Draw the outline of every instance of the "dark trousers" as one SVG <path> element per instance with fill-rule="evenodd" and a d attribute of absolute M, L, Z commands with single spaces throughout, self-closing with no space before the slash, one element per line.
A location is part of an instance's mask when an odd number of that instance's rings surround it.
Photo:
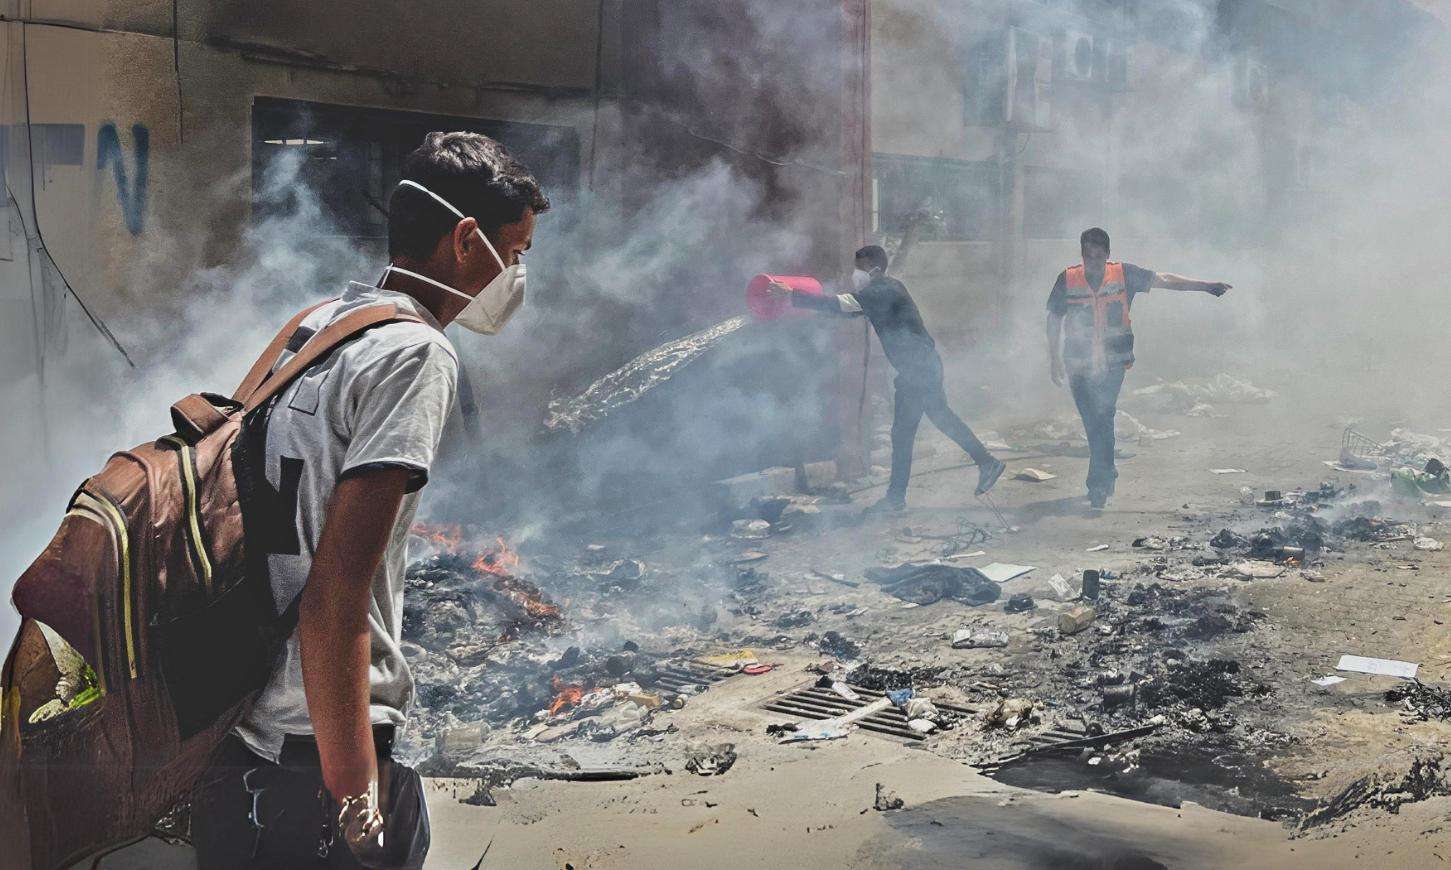
<path fill-rule="evenodd" d="M 1117 476 L 1115 465 L 1115 423 L 1117 402 L 1125 376 L 1125 368 L 1114 366 L 1103 372 L 1083 372 L 1070 374 L 1070 388 L 1082 420 L 1089 445 L 1090 461 L 1086 485 L 1090 493 L 1112 494 Z"/>
<path fill-rule="evenodd" d="M 904 500 L 910 477 L 915 436 L 924 413 L 940 431 L 956 443 L 980 465 L 992 460 L 991 454 L 962 419 L 948 406 L 940 373 L 922 375 L 899 374 L 895 380 L 894 417 L 891 431 L 892 451 L 892 465 L 887 497 L 896 501 Z"/>
<path fill-rule="evenodd" d="M 354 870 L 364 867 L 334 830 L 339 807 L 324 788 L 315 744 L 311 740 L 288 737 L 277 765 L 258 757 L 236 736 L 227 737 L 193 800 L 191 823 L 198 870 Z M 396 860 L 390 867 L 421 867 L 431 835 L 421 782 L 415 771 L 390 759 L 390 745 L 380 745 L 378 763 L 385 824 L 385 843 Z"/>

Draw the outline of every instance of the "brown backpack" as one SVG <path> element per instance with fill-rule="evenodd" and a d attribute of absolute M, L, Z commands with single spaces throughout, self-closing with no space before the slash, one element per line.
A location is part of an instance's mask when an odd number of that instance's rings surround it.
<path fill-rule="evenodd" d="M 247 415 L 263 409 L 294 379 L 341 344 L 382 323 L 419 320 L 391 304 L 363 307 L 313 334 L 299 324 L 317 305 L 294 316 L 259 358 L 232 398 L 206 393 L 189 395 L 170 408 L 176 433 L 112 456 L 103 469 L 80 486 L 49 545 L 17 582 L 12 595 L 23 622 L 0 674 L 0 840 L 4 867 L 56 868 L 148 836 L 158 819 L 189 796 L 215 749 L 263 688 L 296 621 L 298 600 L 277 616 L 262 550 L 245 542 L 260 540 L 275 519 L 260 471 L 264 453 Z M 273 374 L 271 370 L 285 348 L 298 353 Z"/>

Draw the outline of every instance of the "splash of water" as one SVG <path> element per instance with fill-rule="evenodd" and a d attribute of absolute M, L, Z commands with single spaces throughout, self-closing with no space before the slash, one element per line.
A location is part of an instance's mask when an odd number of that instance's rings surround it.
<path fill-rule="evenodd" d="M 667 381 L 679 371 L 746 325 L 750 320 L 745 316 L 737 316 L 685 337 L 668 342 L 642 354 L 614 371 L 598 379 L 576 397 L 551 400 L 544 424 L 548 430 L 566 429 L 576 434 L 586 426 L 602 419 L 617 409 L 635 401 L 652 389 Z"/>

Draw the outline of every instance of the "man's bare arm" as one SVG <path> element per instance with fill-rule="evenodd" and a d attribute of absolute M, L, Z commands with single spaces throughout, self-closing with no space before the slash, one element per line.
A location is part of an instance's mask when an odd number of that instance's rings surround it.
<path fill-rule="evenodd" d="M 1062 326 L 1064 318 L 1062 314 L 1051 312 L 1047 315 L 1046 330 L 1049 349 L 1050 369 L 1050 375 L 1055 385 L 1062 386 L 1065 379 L 1065 373 L 1062 359 L 1061 342 Z"/>
<path fill-rule="evenodd" d="M 367 793 L 379 777 L 370 722 L 370 632 L 368 623 L 374 575 L 383 555 L 411 474 L 407 469 L 389 468 L 368 471 L 339 481 L 330 504 L 299 609 L 299 637 L 304 690 L 315 735 L 326 789 L 337 799 Z"/>
<path fill-rule="evenodd" d="M 1172 273 L 1162 272 L 1156 272 L 1151 287 L 1188 292 L 1207 292 L 1217 297 L 1225 294 L 1233 286 L 1227 283 L 1203 281 Z"/>

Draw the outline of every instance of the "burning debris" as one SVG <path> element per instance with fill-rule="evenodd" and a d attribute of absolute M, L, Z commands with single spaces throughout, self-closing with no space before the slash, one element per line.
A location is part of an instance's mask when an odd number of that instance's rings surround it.
<path fill-rule="evenodd" d="M 971 605 L 987 604 L 997 600 L 1001 593 L 999 585 L 988 579 L 975 569 L 938 563 L 916 564 L 908 563 L 889 568 L 873 568 L 866 571 L 866 578 L 882 587 L 883 591 L 905 601 L 921 605 L 932 604 L 944 599 L 956 600 Z"/>

